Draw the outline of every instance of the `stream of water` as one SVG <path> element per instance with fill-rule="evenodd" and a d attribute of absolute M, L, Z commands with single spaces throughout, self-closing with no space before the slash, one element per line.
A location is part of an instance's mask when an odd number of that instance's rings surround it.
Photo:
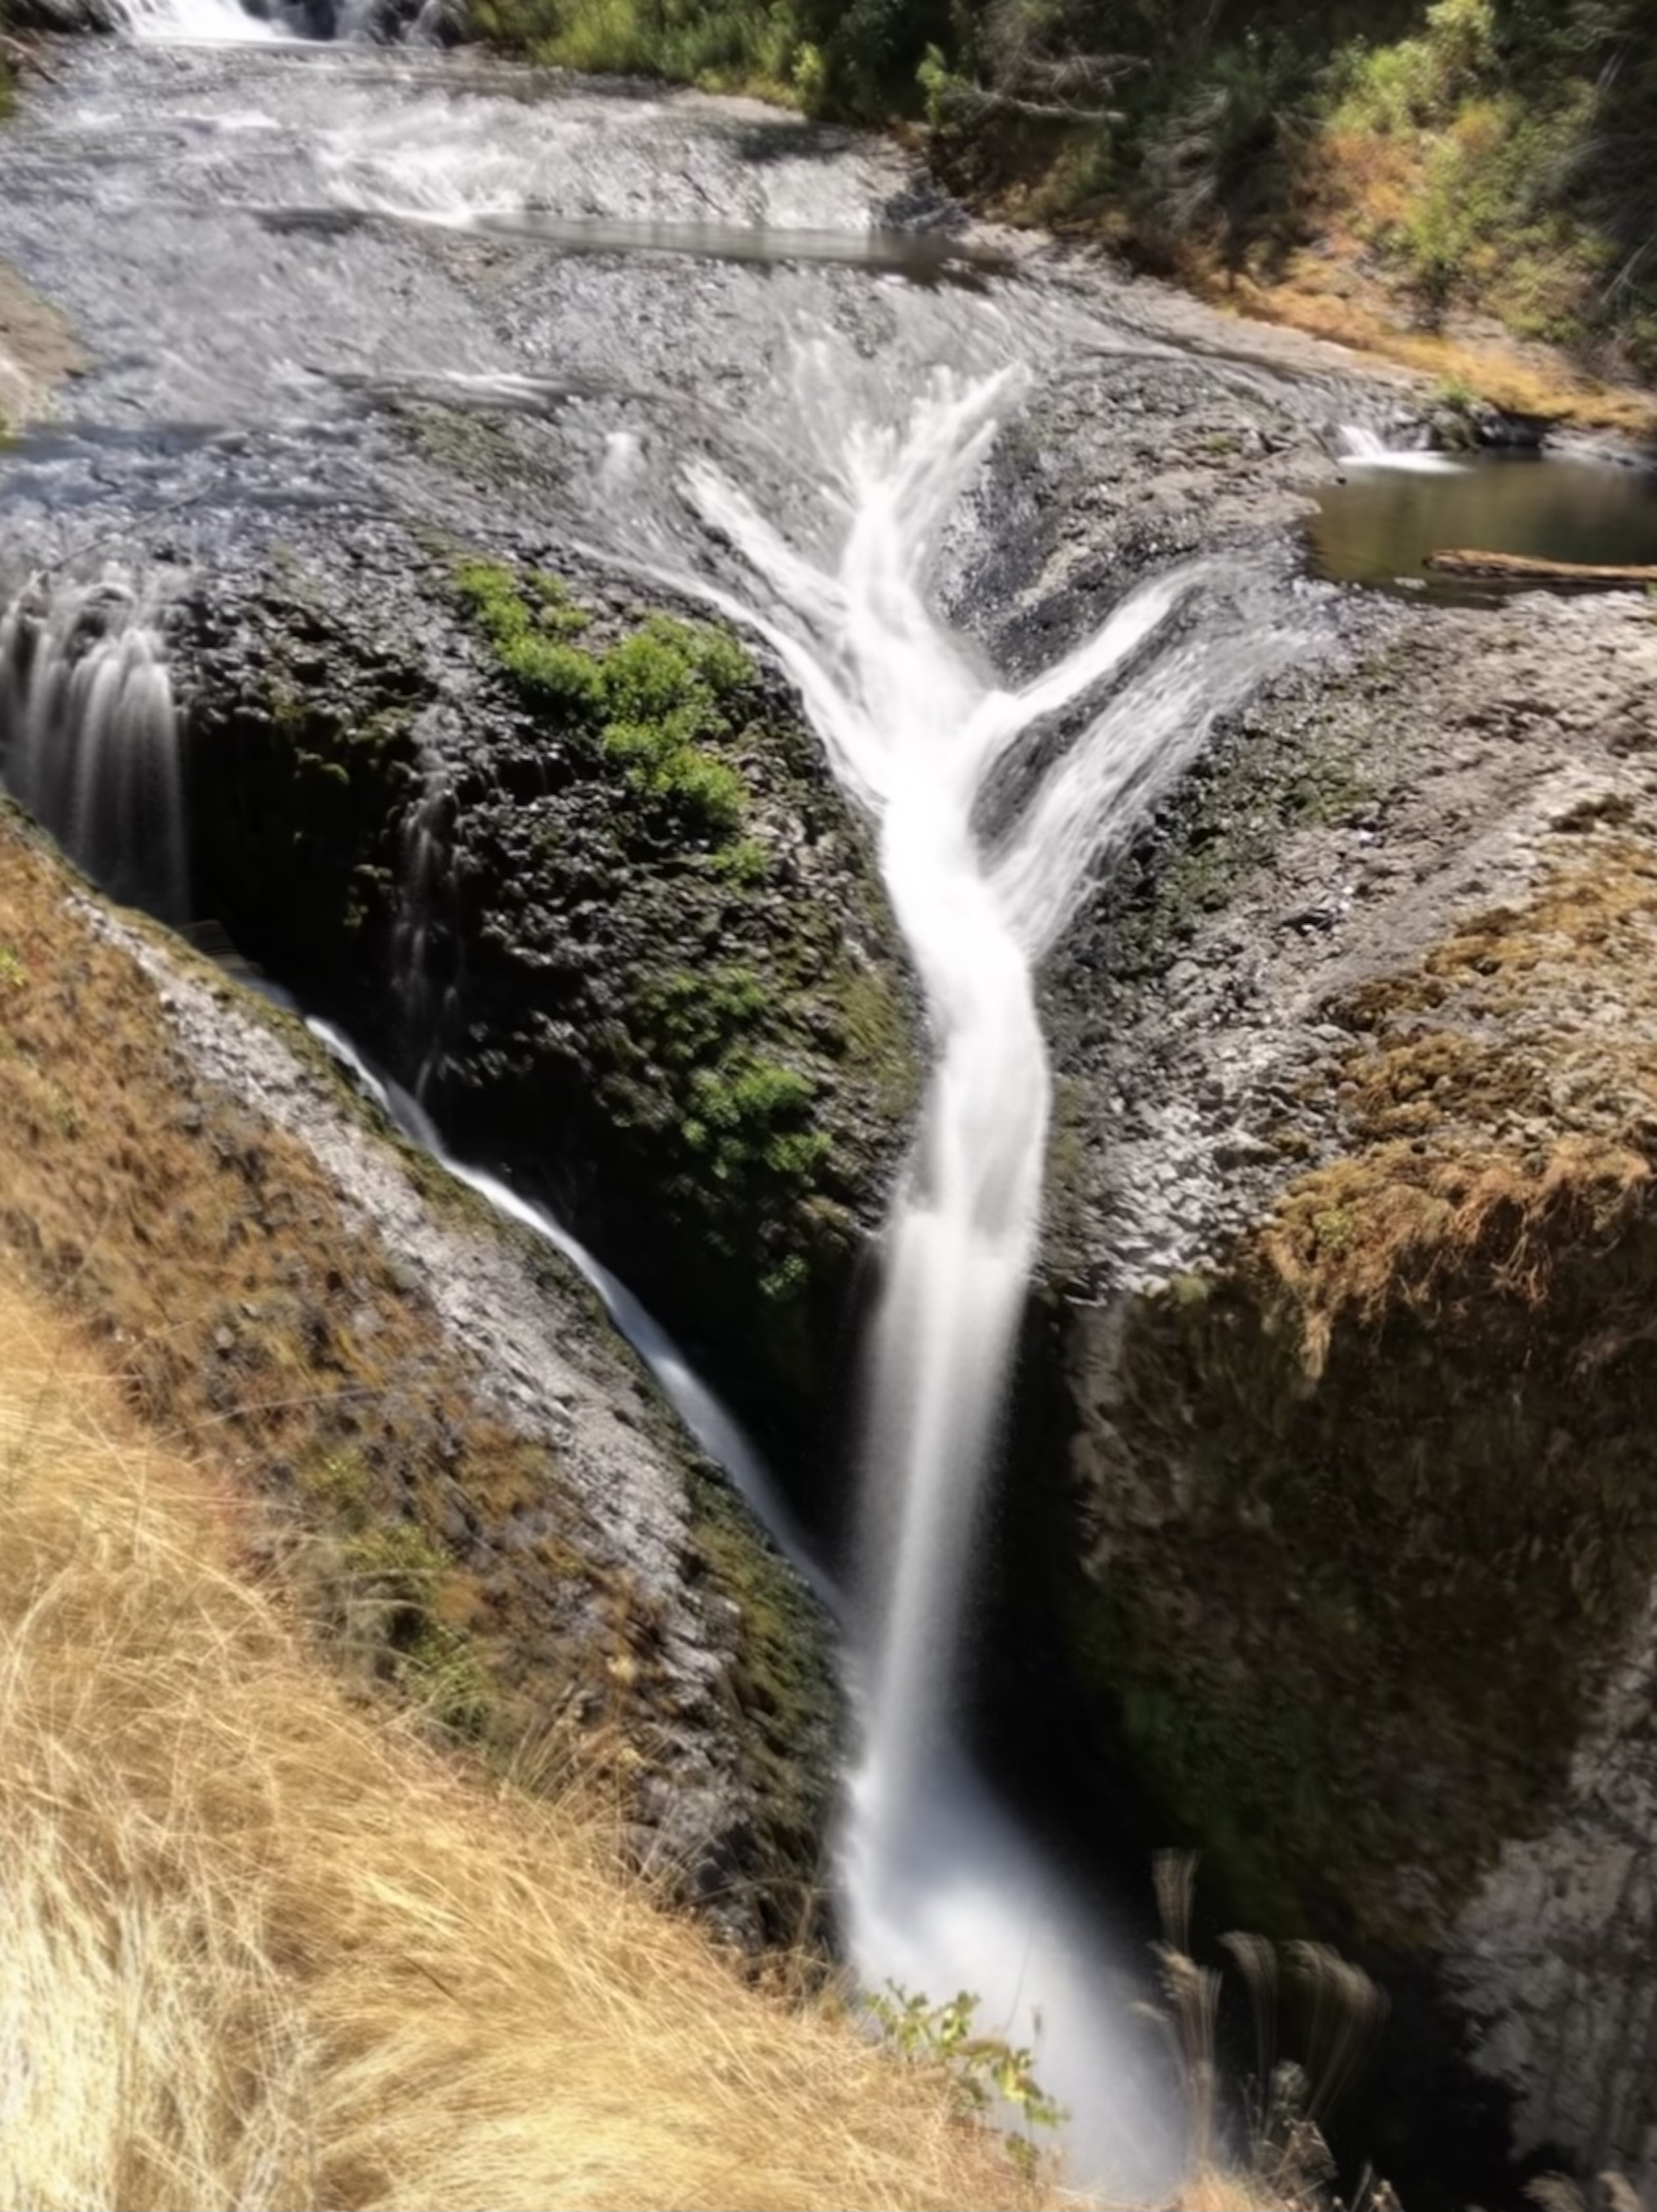
<path fill-rule="evenodd" d="M 1078 2171 L 1138 2191 L 1162 2185 L 1179 2155 L 1174 2104 L 1155 2042 L 1131 2014 L 1142 1963 L 972 1771 L 958 1701 L 975 1555 L 1041 1223 L 1051 1091 L 1035 975 L 1106 857 L 1196 757 L 1213 720 L 1311 643 L 1311 614 L 1249 555 L 1157 559 L 1136 588 L 1098 592 L 1072 636 L 1006 678 L 947 604 L 991 555 L 970 527 L 973 500 L 1059 348 L 1106 363 L 1164 362 L 1167 350 L 1053 289 L 1008 296 L 891 287 L 893 276 L 935 276 L 939 240 L 890 252 L 898 185 L 752 118 L 571 94 L 554 109 L 460 78 L 371 76 L 295 44 L 226 0 L 131 0 L 137 36 L 245 46 L 228 63 L 171 51 L 130 113 L 119 72 L 68 95 L 31 147 L 24 183 L 45 208 L 68 139 L 115 102 L 129 170 L 88 169 L 84 204 L 53 213 L 40 272 L 82 297 L 109 351 L 101 388 L 112 419 L 200 422 L 144 497 L 189 502 L 188 566 L 229 539 L 263 465 L 277 500 L 289 456 L 322 501 L 389 497 L 398 466 L 351 401 L 436 389 L 556 416 L 562 446 L 550 526 L 701 599 L 765 640 L 790 677 L 844 792 L 877 826 L 881 872 L 925 1000 L 933 1065 L 882 1244 L 883 1285 L 865 1363 L 859 1571 L 845 1606 L 860 1739 L 838 1851 L 849 1947 L 866 1982 L 980 1996 L 984 2028 L 1037 2046 L 1041 2079 L 1068 2107 Z M 82 580 L 20 599 L 0 633 L 0 774 L 100 880 L 175 919 L 188 910 L 176 731 L 157 627 L 139 598 Z M 576 1259 L 680 1411 L 822 1594 L 837 1602 L 739 1431 L 625 1285 L 495 1176 L 449 1162 L 486 1196 Z M 155 213 L 130 173 L 186 210 L 197 258 L 140 309 L 97 296 L 85 254 L 102 221 L 149 252 L 134 212 Z M 26 455 L 19 495 L 52 511 L 95 504 L 107 439 Z M 490 252 L 554 252 L 529 294 L 494 312 Z M 631 249 L 667 246 L 698 261 L 694 276 L 649 276 Z M 271 222 L 321 207 L 365 222 L 362 236 Z M 461 233 L 470 261 L 426 255 L 420 225 Z M 389 1109 L 442 1155 L 416 1101 L 381 1085 Z"/>

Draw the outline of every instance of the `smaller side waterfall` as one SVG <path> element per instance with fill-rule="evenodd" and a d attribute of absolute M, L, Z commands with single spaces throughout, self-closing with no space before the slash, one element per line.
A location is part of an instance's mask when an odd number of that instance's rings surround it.
<path fill-rule="evenodd" d="M 447 1150 L 436 1126 L 415 1096 L 375 1070 L 338 1025 L 310 1016 L 306 1025 L 406 1138 L 486 1201 L 500 1217 L 530 1231 L 570 1262 L 600 1298 L 612 1323 L 647 1366 L 691 1438 L 722 1470 L 829 1613 L 838 1614 L 843 1601 L 832 1582 L 818 1569 L 768 1470 L 734 1416 L 695 1372 L 673 1340 L 624 1283 L 574 1238 L 548 1210 L 526 1199 L 499 1177 L 461 1160 Z"/>
<path fill-rule="evenodd" d="M 1336 453 L 1348 465 L 1363 469 L 1385 469 L 1420 473 L 1456 472 L 1465 465 L 1450 453 L 1421 446 L 1392 446 L 1378 430 L 1365 425 L 1343 424 L 1337 426 L 1332 436 Z"/>
<path fill-rule="evenodd" d="M 126 580 L 113 571 L 94 586 L 26 590 L 0 620 L 0 785 L 27 809 L 103 890 L 174 922 L 186 918 L 189 901 L 180 735 L 172 690 L 154 617 Z"/>

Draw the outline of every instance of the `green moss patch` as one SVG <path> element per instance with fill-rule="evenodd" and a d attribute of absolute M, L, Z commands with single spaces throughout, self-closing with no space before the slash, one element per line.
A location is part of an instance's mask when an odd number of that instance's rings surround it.
<path fill-rule="evenodd" d="M 721 843 L 735 837 L 747 817 L 747 794 L 741 777 L 716 750 L 733 733 L 732 716 L 755 683 L 753 663 L 728 632 L 658 614 L 605 649 L 588 649 L 570 641 L 588 628 L 591 617 L 573 604 L 561 579 L 537 573 L 521 587 L 503 564 L 469 562 L 458 567 L 455 580 L 508 670 L 542 705 L 594 739 L 606 759 L 620 767 L 633 793 L 688 833 Z"/>
<path fill-rule="evenodd" d="M 726 1337 L 740 1363 L 739 1386 L 796 1404 L 819 1388 L 823 1337 L 837 1322 L 859 1225 L 879 1204 L 917 1085 L 908 1013 L 871 857 L 804 733 L 742 644 L 720 626 L 583 598 L 564 578 L 462 558 L 452 568 L 458 601 L 516 699 L 522 724 L 517 798 L 506 806 L 483 794 L 461 809 L 456 832 L 480 896 L 455 925 L 463 947 L 459 995 L 485 994 L 514 1095 L 490 1093 L 491 1132 L 517 1151 L 555 1131 L 598 1168 L 598 1248 L 700 1346 Z M 649 1212 L 627 1220 L 638 1194 Z"/>

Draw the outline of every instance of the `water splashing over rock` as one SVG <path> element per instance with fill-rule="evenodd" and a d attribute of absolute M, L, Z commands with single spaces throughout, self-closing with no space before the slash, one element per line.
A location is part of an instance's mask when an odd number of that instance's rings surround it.
<path fill-rule="evenodd" d="M 987 2028 L 1026 2040 L 1048 2031 L 1040 2065 L 1073 2113 L 1072 2142 L 1089 2177 L 1152 2188 L 1167 2179 L 1172 2128 L 1161 2087 L 1130 2026 L 1122 1981 L 1082 1904 L 994 1805 L 961 1756 L 955 1711 L 976 1532 L 994 1455 L 1039 1226 L 1051 1089 L 1032 963 L 1060 933 L 1099 864 L 1198 750 L 1212 720 L 1297 649 L 1294 635 L 1250 610 L 1247 571 L 1221 561 L 1191 563 L 1131 592 L 1078 648 L 1020 690 L 996 684 L 929 604 L 926 584 L 946 525 L 1021 388 L 1011 371 L 968 384 L 940 375 L 903 428 L 850 432 L 832 491 L 844 520 L 838 556 L 819 567 L 709 465 L 693 470 L 688 488 L 705 522 L 742 558 L 759 590 L 722 603 L 762 629 L 796 682 L 841 782 L 880 822 L 882 872 L 924 990 L 936 1055 L 917 1142 L 887 1228 L 885 1289 L 869 1355 L 862 1748 L 841 1857 L 854 1952 L 866 1978 L 914 1981 L 939 1999 L 969 1986 L 983 1997 Z M 1030 740 L 1069 737 L 1031 787 L 997 852 L 987 848 L 976 819 L 997 775 Z M 1181 621 L 1200 602 L 1201 632 Z"/>
<path fill-rule="evenodd" d="M 100 886 L 119 899 L 143 906 L 166 921 L 182 921 L 188 911 L 188 874 L 179 721 L 155 615 L 125 579 L 112 574 L 94 586 L 27 590 L 0 620 L 0 781 Z"/>

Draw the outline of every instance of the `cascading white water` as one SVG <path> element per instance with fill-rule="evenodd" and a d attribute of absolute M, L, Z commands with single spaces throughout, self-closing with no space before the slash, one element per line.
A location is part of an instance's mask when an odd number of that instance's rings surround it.
<path fill-rule="evenodd" d="M 413 1094 L 375 1072 L 338 1025 L 311 1017 L 306 1026 L 350 1072 L 398 1128 L 505 1218 L 527 1229 L 568 1260 L 598 1294 L 612 1323 L 647 1366 L 691 1436 L 726 1474 L 807 1584 L 831 1611 L 838 1608 L 838 1592 L 815 1565 L 764 1464 L 728 1409 L 697 1375 L 673 1340 L 631 1291 L 545 1208 L 525 1199 L 498 1177 L 460 1159 L 447 1149 L 434 1122 Z M 292 1005 L 284 992 L 271 992 L 281 1002 Z"/>
<path fill-rule="evenodd" d="M 269 41 L 286 35 L 277 24 L 251 14 L 235 0 L 117 0 L 122 22 L 133 37 L 147 41 L 190 43 L 251 43 Z"/>
<path fill-rule="evenodd" d="M 955 1742 L 954 1709 L 974 1542 L 1039 1233 L 1051 1086 L 1032 966 L 1062 930 L 1100 861 L 1199 749 L 1210 720 L 1295 651 L 1297 640 L 1225 594 L 1246 584 L 1217 562 L 1195 563 L 1131 592 L 1081 647 L 1021 690 L 995 684 L 928 603 L 928 572 L 947 521 L 1020 391 L 1015 374 L 962 385 L 941 376 L 903 430 L 852 432 L 833 492 L 848 520 L 834 564 L 816 566 L 708 465 L 692 471 L 688 490 L 706 523 L 741 556 L 758 591 L 710 594 L 765 634 L 791 673 L 843 786 L 879 820 L 882 873 L 925 994 L 935 1054 L 914 1152 L 886 1231 L 884 1290 L 868 1359 L 867 1563 L 873 1589 L 862 1665 L 862 1745 L 841 1850 L 852 1951 L 866 1979 L 917 1985 L 939 1999 L 966 1986 L 981 1997 L 986 2027 L 1030 2040 L 1045 2024 L 1041 2069 L 1072 2109 L 1071 2142 L 1087 2178 L 1153 2185 L 1166 2178 L 1173 2130 L 1090 1915 L 976 1784 Z M 997 775 L 1025 738 L 1083 721 L 993 847 L 978 818 Z M 1203 629 L 1181 630 L 1181 611 L 1201 600 Z"/>
<path fill-rule="evenodd" d="M 1388 469 L 1400 471 L 1430 474 L 1458 472 L 1465 465 L 1451 454 L 1423 447 L 1391 447 L 1381 434 L 1367 426 L 1348 424 L 1338 426 L 1335 433 L 1335 445 L 1341 457 L 1352 465 L 1366 469 Z"/>
<path fill-rule="evenodd" d="M 161 638 L 149 611 L 125 579 L 112 574 L 94 586 L 61 586 L 46 596 L 34 590 L 20 596 L 0 621 L 0 784 L 40 822 L 93 879 L 118 898 L 143 905 L 166 920 L 182 920 L 188 908 L 187 854 L 178 724 Z"/>

